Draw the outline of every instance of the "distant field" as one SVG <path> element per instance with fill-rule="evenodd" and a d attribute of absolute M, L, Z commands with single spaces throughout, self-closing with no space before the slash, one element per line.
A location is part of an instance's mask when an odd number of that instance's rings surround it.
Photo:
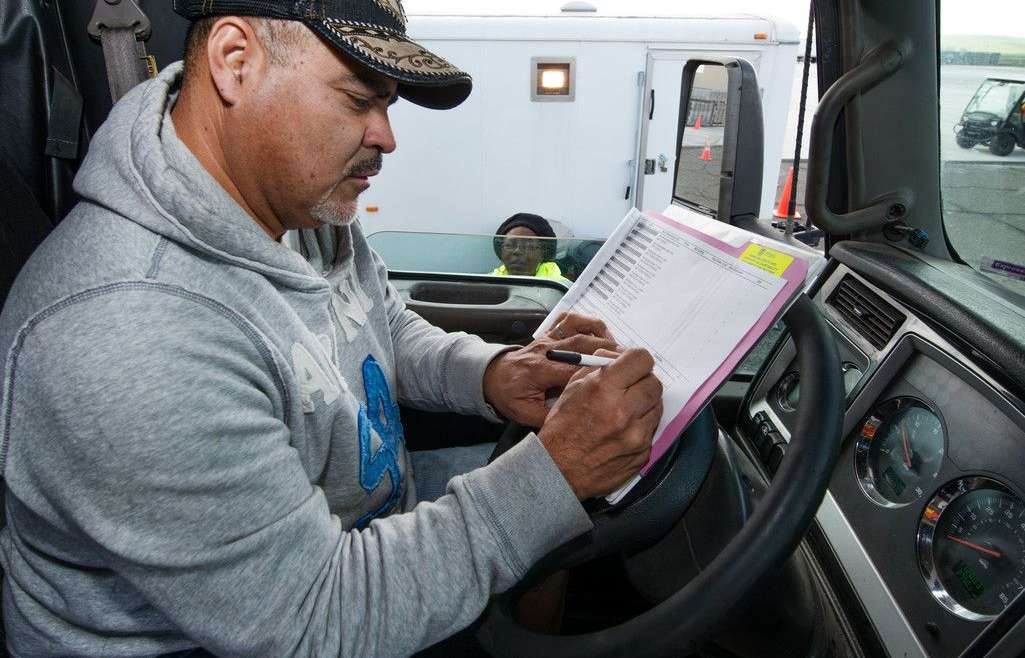
<path fill-rule="evenodd" d="M 945 51 L 952 50 L 959 50 L 983 52 L 997 52 L 1007 55 L 1025 55 L 1025 38 L 1002 36 L 970 35 L 946 35 L 941 37 L 941 49 Z"/>

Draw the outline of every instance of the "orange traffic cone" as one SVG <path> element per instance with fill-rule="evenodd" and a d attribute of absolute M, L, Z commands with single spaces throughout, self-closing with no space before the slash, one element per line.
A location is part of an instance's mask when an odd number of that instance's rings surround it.
<path fill-rule="evenodd" d="M 707 137 L 705 146 L 700 155 L 700 160 L 705 161 L 712 161 L 713 157 L 711 149 L 710 141 Z"/>
<path fill-rule="evenodd" d="M 698 115 L 694 124 L 694 128 L 697 129 L 701 129 L 702 125 L 701 121 L 701 117 L 702 116 Z"/>
<path fill-rule="evenodd" d="M 784 218 L 788 217 L 788 211 L 793 192 L 793 187 L 794 169 L 791 165 L 789 169 L 786 180 L 777 209 L 774 213 L 774 217 L 779 218 Z M 800 219 L 800 216 L 796 209 L 795 205 L 794 219 Z"/>

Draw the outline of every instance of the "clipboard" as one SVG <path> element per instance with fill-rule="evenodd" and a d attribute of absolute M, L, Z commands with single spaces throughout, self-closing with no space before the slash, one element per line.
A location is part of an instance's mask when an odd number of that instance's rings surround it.
<path fill-rule="evenodd" d="M 717 222 L 713 230 L 729 232 L 730 242 L 661 214 L 631 210 L 534 335 L 547 334 L 558 315 L 568 310 L 602 318 L 618 342 L 628 347 L 645 347 L 656 357 L 656 371 L 665 386 L 663 417 L 653 439 L 650 458 L 637 477 L 606 498 L 613 505 L 624 497 L 708 403 L 758 341 L 783 314 L 804 287 L 809 273 L 809 261 L 787 246 Z M 674 276 L 702 275 L 703 281 L 673 281 Z"/>

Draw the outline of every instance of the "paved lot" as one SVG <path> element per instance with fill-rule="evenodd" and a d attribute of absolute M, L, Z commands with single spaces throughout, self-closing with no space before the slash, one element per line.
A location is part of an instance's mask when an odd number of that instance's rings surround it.
<path fill-rule="evenodd" d="M 978 269 L 983 258 L 992 258 L 1025 265 L 1025 162 L 1015 164 L 969 161 L 949 161 L 944 163 L 942 173 L 942 185 L 945 226 L 951 243 L 965 262 Z M 994 280 L 1025 295 L 1025 282 L 994 276 Z"/>
<path fill-rule="evenodd" d="M 682 170 L 676 190 L 677 196 L 689 200 L 707 207 L 718 207 L 719 184 L 722 165 L 722 147 L 720 143 L 708 145 L 712 158 L 703 162 L 700 157 L 705 148 L 703 141 L 701 146 L 689 145 L 685 142 L 680 154 Z"/>

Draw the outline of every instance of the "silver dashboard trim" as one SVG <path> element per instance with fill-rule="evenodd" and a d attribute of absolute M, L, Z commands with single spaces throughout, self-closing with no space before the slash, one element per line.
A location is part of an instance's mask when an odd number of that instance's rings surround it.
<path fill-rule="evenodd" d="M 816 520 L 858 595 L 884 646 L 892 655 L 904 658 L 929 658 L 899 606 L 874 565 L 832 494 L 828 489 L 816 515 Z M 788 443 L 791 435 L 765 398 L 751 406 L 752 415 L 764 411 Z"/>
<path fill-rule="evenodd" d="M 891 655 L 906 658 L 929 658 L 899 606 L 874 565 L 832 494 L 828 489 L 816 515 L 816 520 L 858 595 L 882 642 Z M 788 443 L 790 439 L 790 433 L 764 398 L 751 406 L 752 415 L 764 411 Z"/>
<path fill-rule="evenodd" d="M 884 582 L 831 493 L 828 490 L 816 515 L 816 519 L 858 595 L 879 636 L 890 655 L 905 658 L 929 658 L 896 601 Z"/>

